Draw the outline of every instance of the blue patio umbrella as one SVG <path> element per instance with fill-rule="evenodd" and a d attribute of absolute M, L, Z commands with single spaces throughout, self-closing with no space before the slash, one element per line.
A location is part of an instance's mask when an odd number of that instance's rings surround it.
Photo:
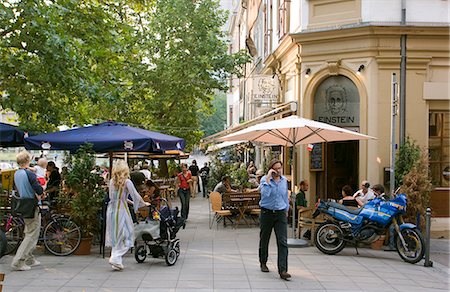
<path fill-rule="evenodd" d="M 185 140 L 177 137 L 133 127 L 126 124 L 112 121 L 108 121 L 103 123 L 69 130 L 33 136 L 25 139 L 25 149 L 42 150 L 42 149 L 51 150 L 68 150 L 75 153 L 83 144 L 88 143 L 92 144 L 95 152 L 102 153 L 118 151 L 134 152 L 132 151 L 160 152 L 168 150 L 182 150 L 185 146 Z"/>
<path fill-rule="evenodd" d="M 23 146 L 24 144 L 24 137 L 26 134 L 25 132 L 21 130 L 16 126 L 4 123 L 0 123 L 0 147 L 16 147 Z"/>

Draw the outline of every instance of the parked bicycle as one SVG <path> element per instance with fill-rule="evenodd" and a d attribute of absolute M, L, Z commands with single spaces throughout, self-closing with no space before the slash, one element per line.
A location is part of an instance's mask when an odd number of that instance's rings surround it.
<path fill-rule="evenodd" d="M 60 214 L 56 214 L 50 211 L 48 206 L 40 206 L 41 218 L 41 228 L 38 242 L 43 243 L 47 251 L 56 256 L 66 256 L 72 254 L 78 247 L 81 241 L 81 231 L 78 225 L 65 215 Z M 7 242 L 5 254 L 10 254 L 15 252 L 24 238 L 24 228 L 25 226 L 23 218 L 15 215 L 9 214 L 4 216 L 4 217 L 0 224 L 0 228 L 5 234 Z"/>

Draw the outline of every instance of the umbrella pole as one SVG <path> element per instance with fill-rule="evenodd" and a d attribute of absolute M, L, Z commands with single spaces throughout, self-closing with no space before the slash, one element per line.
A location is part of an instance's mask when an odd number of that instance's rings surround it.
<path fill-rule="evenodd" d="M 296 196 L 295 192 L 296 172 L 296 145 L 293 145 L 292 160 L 292 165 L 293 169 L 292 170 L 291 191 L 292 191 L 291 196 L 293 200 L 292 207 L 293 205 L 292 216 L 292 238 L 288 238 L 287 241 L 288 247 L 294 248 L 307 247 L 309 246 L 309 244 L 306 240 L 300 239 L 295 238 L 295 219 L 297 210 L 296 209 Z M 294 137 L 293 141 L 295 141 L 295 134 Z"/>

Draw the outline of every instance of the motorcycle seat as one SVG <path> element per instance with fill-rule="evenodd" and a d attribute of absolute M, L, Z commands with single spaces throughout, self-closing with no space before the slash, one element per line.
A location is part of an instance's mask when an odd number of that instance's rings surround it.
<path fill-rule="evenodd" d="M 356 215 L 358 215 L 362 209 L 363 208 L 353 209 L 349 208 L 341 204 L 334 202 L 330 202 L 328 203 L 330 207 L 334 207 L 334 208 L 346 211 L 349 213 Z"/>

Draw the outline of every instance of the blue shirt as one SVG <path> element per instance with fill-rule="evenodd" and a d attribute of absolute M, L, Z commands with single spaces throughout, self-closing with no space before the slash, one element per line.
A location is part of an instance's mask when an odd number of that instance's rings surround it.
<path fill-rule="evenodd" d="M 43 193 L 43 189 L 38 183 L 36 175 L 28 169 L 20 169 L 15 172 L 14 177 L 14 183 L 19 194 L 20 198 L 34 198 L 36 192 L 39 196 Z"/>
<path fill-rule="evenodd" d="M 289 208 L 288 195 L 287 179 L 282 175 L 277 183 L 272 176 L 270 179 L 269 184 L 266 181 L 266 176 L 261 177 L 260 187 L 261 197 L 259 205 L 264 208 L 271 210 L 283 210 L 288 211 Z"/>

